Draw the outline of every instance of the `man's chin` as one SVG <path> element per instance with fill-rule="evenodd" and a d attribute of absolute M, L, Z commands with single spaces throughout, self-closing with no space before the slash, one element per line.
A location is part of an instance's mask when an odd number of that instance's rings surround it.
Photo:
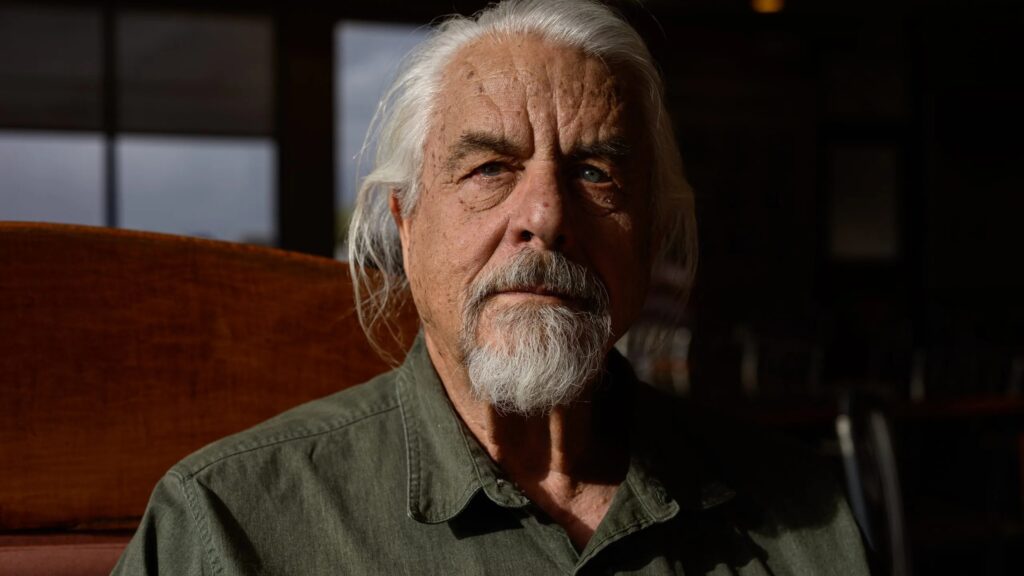
<path fill-rule="evenodd" d="M 542 306 L 536 309 L 531 305 L 517 306 L 490 318 L 490 322 L 481 322 L 471 345 L 464 347 L 465 360 L 474 392 L 480 400 L 486 401 L 501 412 L 528 415 L 543 414 L 558 406 L 570 405 L 599 374 L 604 362 L 605 346 L 608 336 L 608 323 L 603 316 L 593 316 L 588 322 L 575 312 L 562 307 Z"/>
<path fill-rule="evenodd" d="M 548 332 L 539 317 L 546 314 L 574 314 L 581 311 L 576 301 L 550 296 L 527 295 L 522 297 L 517 294 L 502 294 L 494 297 L 485 306 L 473 331 L 473 347 L 489 347 L 493 349 L 506 350 L 517 331 L 524 331 L 522 337 L 539 336 Z"/>

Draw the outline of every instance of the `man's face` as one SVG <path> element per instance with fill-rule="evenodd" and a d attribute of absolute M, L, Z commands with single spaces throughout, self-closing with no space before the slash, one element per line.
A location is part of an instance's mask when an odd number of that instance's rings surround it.
<path fill-rule="evenodd" d="M 471 292 L 485 277 L 509 264 L 520 252 L 559 253 L 592 273 L 608 292 L 611 332 L 602 349 L 605 353 L 638 315 L 648 288 L 650 265 L 650 218 L 645 140 L 638 110 L 626 102 L 625 90 L 602 62 L 577 51 L 527 36 L 503 41 L 481 40 L 463 49 L 448 66 L 425 147 L 419 200 L 413 214 L 399 222 L 407 274 L 428 342 L 439 353 L 461 361 L 459 338 Z M 480 346 L 502 339 L 503 334 L 492 326 L 495 315 L 510 307 L 578 306 L 571 299 L 542 290 L 518 289 L 493 294 L 482 305 L 477 326 L 471 327 Z"/>

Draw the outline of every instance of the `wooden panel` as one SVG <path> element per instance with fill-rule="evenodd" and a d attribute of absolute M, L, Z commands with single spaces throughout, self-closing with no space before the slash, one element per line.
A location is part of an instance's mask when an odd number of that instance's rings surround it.
<path fill-rule="evenodd" d="M 0 536 L 0 574 L 24 576 L 46 576 L 63 575 L 86 576 L 104 576 L 109 575 L 130 539 L 128 535 L 113 536 L 105 535 L 48 535 Z"/>
<path fill-rule="evenodd" d="M 370 348 L 356 322 L 347 265 L 335 261 L 249 246 L 154 234 L 72 226 L 0 223 L 0 531 L 49 528 L 96 529 L 131 528 L 141 514 L 153 485 L 172 463 L 212 440 L 247 427 L 292 406 L 366 380 L 388 368 Z"/>

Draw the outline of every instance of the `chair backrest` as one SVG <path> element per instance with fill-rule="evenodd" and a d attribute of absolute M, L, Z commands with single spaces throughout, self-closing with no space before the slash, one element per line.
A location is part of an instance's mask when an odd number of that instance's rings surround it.
<path fill-rule="evenodd" d="M 0 534 L 33 531 L 100 531 L 135 527 L 154 484 L 172 463 L 212 440 L 247 427 L 295 405 L 366 380 L 389 367 L 371 350 L 356 321 L 347 266 L 340 262 L 264 248 L 165 235 L 75 226 L 0 222 Z M 416 327 L 410 314 L 402 321 L 409 341 Z"/>

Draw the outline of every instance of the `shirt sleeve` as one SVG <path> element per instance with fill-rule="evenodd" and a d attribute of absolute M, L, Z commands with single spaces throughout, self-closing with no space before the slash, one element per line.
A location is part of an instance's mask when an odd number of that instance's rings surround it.
<path fill-rule="evenodd" d="M 204 537 L 204 518 L 194 504 L 196 499 L 190 495 L 188 481 L 172 470 L 166 474 L 155 487 L 139 527 L 112 572 L 112 576 L 172 574 L 186 576 L 200 576 L 210 573 L 206 564 L 208 538 Z"/>

